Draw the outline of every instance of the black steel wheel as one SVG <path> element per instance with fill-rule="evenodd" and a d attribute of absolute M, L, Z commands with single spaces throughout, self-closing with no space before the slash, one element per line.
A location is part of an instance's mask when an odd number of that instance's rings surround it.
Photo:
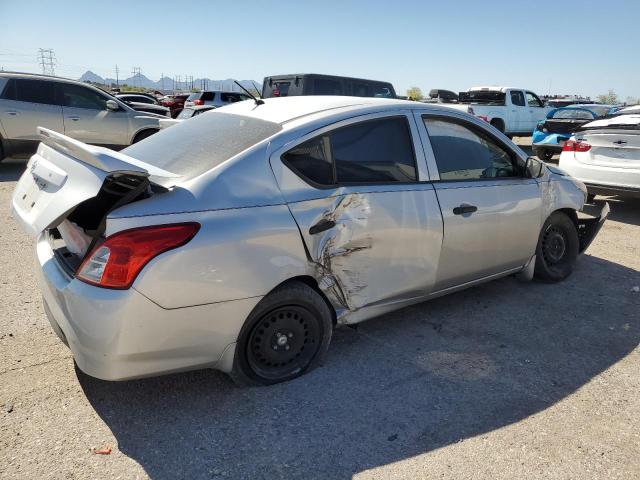
<path fill-rule="evenodd" d="M 294 281 L 277 288 L 263 299 L 252 312 L 241 333 L 236 352 L 233 371 L 230 373 L 233 379 L 242 384 L 273 384 L 289 380 L 301 375 L 318 365 L 328 348 L 332 331 L 332 316 L 328 304 L 320 294 L 306 284 Z"/>
<path fill-rule="evenodd" d="M 541 232 L 536 250 L 536 260 L 535 275 L 540 279 L 552 282 L 563 280 L 571 274 L 576 263 L 579 250 L 579 240 L 576 227 L 571 219 L 564 212 L 554 212 L 546 221 Z"/>
<path fill-rule="evenodd" d="M 546 162 L 552 160 L 554 154 L 552 150 L 546 149 L 536 149 L 535 153 L 537 157 L 541 160 Z"/>
<path fill-rule="evenodd" d="M 309 365 L 321 346 L 321 326 L 308 309 L 294 305 L 288 305 L 276 309 L 261 318 L 252 331 L 246 347 L 246 353 L 249 365 L 256 374 L 265 379 L 275 380 L 304 370 Z"/>

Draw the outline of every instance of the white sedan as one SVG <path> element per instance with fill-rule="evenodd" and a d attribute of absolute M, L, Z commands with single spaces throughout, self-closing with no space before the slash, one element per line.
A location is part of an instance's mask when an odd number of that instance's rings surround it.
<path fill-rule="evenodd" d="M 624 197 L 640 197 L 640 114 L 629 114 L 593 121 L 580 128 L 564 145 L 559 162 L 560 168 L 586 184 L 590 200 L 596 195 L 616 195 Z"/>

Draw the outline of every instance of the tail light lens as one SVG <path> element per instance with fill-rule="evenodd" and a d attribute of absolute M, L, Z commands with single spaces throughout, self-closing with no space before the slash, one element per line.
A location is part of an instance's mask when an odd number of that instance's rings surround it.
<path fill-rule="evenodd" d="M 76 273 L 76 278 L 86 283 L 101 287 L 113 289 L 128 289 L 144 266 L 151 260 L 160 254 L 186 244 L 194 237 L 201 226 L 197 223 L 182 223 L 180 224 L 160 225 L 126 230 L 115 234 L 109 237 L 86 257 Z"/>
<path fill-rule="evenodd" d="M 591 145 L 587 142 L 571 140 L 567 140 L 563 146 L 562 151 L 573 152 L 586 152 L 591 149 Z"/>
<path fill-rule="evenodd" d="M 197 99 L 193 101 L 194 105 L 204 105 L 204 100 L 200 99 Z"/>

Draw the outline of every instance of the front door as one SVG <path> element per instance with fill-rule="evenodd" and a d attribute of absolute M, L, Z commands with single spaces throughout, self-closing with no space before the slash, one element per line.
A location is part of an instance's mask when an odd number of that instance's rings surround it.
<path fill-rule="evenodd" d="M 98 92 L 84 86 L 60 82 L 60 87 L 63 109 L 64 133 L 73 138 L 89 144 L 111 146 L 124 146 L 130 144 L 129 112 L 124 110 L 114 111 L 108 110 L 106 106 L 107 97 Z"/>
<path fill-rule="evenodd" d="M 347 313 L 367 306 L 388 304 L 426 295 L 433 288 L 442 236 L 442 221 L 433 187 L 430 183 L 419 183 L 420 174 L 411 133 L 416 128 L 413 118 L 403 114 L 391 116 L 374 115 L 343 122 L 324 129 L 284 152 L 277 152 L 272 158 L 275 172 L 292 214 L 298 225 L 321 289 Z M 418 160 L 425 162 L 420 151 Z"/>
<path fill-rule="evenodd" d="M 434 116 L 422 116 L 440 179 L 434 183 L 444 222 L 444 237 L 437 279 L 437 289 L 443 289 L 524 266 L 534 253 L 541 225 L 541 195 L 536 180 L 524 178 L 524 161 L 487 130 L 464 120 L 444 115 Z"/>

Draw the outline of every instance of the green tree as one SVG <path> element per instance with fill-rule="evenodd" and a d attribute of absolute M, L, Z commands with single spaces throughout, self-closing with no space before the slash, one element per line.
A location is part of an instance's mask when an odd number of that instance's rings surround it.
<path fill-rule="evenodd" d="M 424 98 L 421 90 L 419 87 L 414 86 L 407 89 L 406 94 L 409 99 L 418 101 L 423 99 Z"/>
<path fill-rule="evenodd" d="M 610 89 L 607 94 L 602 94 L 597 96 L 597 100 L 599 103 L 608 104 L 614 104 L 619 103 L 618 97 L 616 93 L 611 89 Z"/>

